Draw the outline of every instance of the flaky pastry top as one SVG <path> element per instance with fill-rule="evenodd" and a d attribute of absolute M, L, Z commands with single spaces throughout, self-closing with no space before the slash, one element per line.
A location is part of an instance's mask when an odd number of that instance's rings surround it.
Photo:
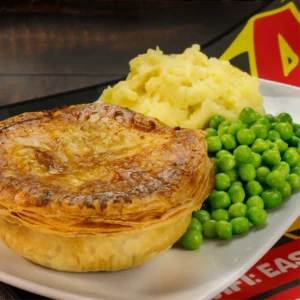
<path fill-rule="evenodd" d="M 96 216 L 103 220 L 134 220 L 143 217 L 154 217 L 165 212 L 188 207 L 199 194 L 199 185 L 207 181 L 207 176 L 212 176 L 211 171 L 213 167 L 208 158 L 204 131 L 169 127 L 158 121 L 118 106 L 100 103 L 71 106 L 51 111 L 25 113 L 0 123 L 0 210 L 34 213 L 51 217 L 58 216 L 75 217 Z"/>

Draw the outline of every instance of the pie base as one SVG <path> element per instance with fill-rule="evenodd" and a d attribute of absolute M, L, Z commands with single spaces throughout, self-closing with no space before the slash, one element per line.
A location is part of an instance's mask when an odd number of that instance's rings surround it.
<path fill-rule="evenodd" d="M 176 215 L 164 221 L 147 228 L 128 232 L 124 232 L 109 234 L 81 234 L 69 236 L 62 236 L 58 234 L 40 232 L 27 227 L 23 225 L 7 221 L 4 216 L 0 216 L 0 236 L 6 245 L 15 253 L 33 262 L 42 266 L 60 271 L 81 272 L 114 271 L 128 269 L 147 262 L 160 253 L 170 248 L 185 232 L 191 220 L 191 212 Z"/>

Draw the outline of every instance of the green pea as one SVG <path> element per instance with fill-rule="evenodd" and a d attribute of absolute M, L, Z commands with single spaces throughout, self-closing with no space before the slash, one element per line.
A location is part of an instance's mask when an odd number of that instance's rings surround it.
<path fill-rule="evenodd" d="M 283 160 L 287 162 L 291 167 L 296 166 L 300 160 L 300 157 L 296 149 L 297 148 L 290 148 L 286 150 L 286 151 L 283 155 Z"/>
<path fill-rule="evenodd" d="M 251 148 L 252 151 L 256 153 L 262 153 L 267 150 L 269 149 L 269 145 L 268 144 L 265 140 L 261 139 L 256 139 L 253 144 Z"/>
<path fill-rule="evenodd" d="M 279 123 L 288 123 L 293 124 L 293 120 L 291 116 L 287 113 L 281 113 L 276 117 L 276 121 Z"/>
<path fill-rule="evenodd" d="M 207 201 L 205 202 L 209 204 L 211 198 L 212 199 L 214 197 L 217 192 L 215 189 L 213 191 L 208 197 L 205 201 Z"/>
<path fill-rule="evenodd" d="M 218 130 L 222 128 L 223 127 L 229 127 L 231 124 L 228 120 L 224 120 L 223 123 L 222 121 L 218 127 Z"/>
<path fill-rule="evenodd" d="M 277 122 L 272 122 L 274 123 L 270 123 L 270 128 L 268 129 L 273 130 L 274 130 L 277 124 Z"/>
<path fill-rule="evenodd" d="M 229 126 L 228 133 L 234 136 L 236 136 L 236 135 L 240 130 L 245 128 L 243 123 L 239 120 L 238 121 L 234 123 Z"/>
<path fill-rule="evenodd" d="M 261 185 L 258 181 L 252 180 L 254 181 L 249 181 L 246 185 L 245 189 L 248 196 L 257 196 L 261 194 L 263 190 L 262 186 Z"/>
<path fill-rule="evenodd" d="M 284 179 L 286 179 L 290 173 L 290 165 L 287 163 L 283 161 L 284 162 L 280 162 L 279 165 L 273 167 L 272 171 L 273 171 L 277 170 L 281 172 L 284 177 Z"/>
<path fill-rule="evenodd" d="M 267 127 L 268 130 L 270 130 L 271 125 L 268 119 L 264 117 L 263 117 L 259 119 L 254 123 L 254 125 L 259 124 L 261 124 Z"/>
<path fill-rule="evenodd" d="M 226 150 L 231 150 L 235 149 L 237 145 L 236 140 L 236 139 L 233 135 L 229 134 L 225 134 L 221 137 L 221 141 L 223 146 Z"/>
<path fill-rule="evenodd" d="M 251 124 L 256 121 L 257 116 L 255 112 L 252 108 L 248 107 L 245 107 L 240 113 L 239 118 L 242 122 L 247 124 Z"/>
<path fill-rule="evenodd" d="M 298 155 L 299 154 L 300 154 L 300 142 L 297 148 Z M 299 164 L 300 166 L 300 162 L 299 160 Z"/>
<path fill-rule="evenodd" d="M 197 231 L 202 232 L 202 225 L 196 218 L 192 218 L 187 230 L 199 230 Z"/>
<path fill-rule="evenodd" d="M 299 138 L 300 138 L 300 128 L 298 128 L 298 129 L 293 132 L 295 132 L 295 136 Z M 298 124 L 298 126 L 299 126 L 299 125 Z"/>
<path fill-rule="evenodd" d="M 238 162 L 243 163 L 251 163 L 252 159 L 252 152 L 250 148 L 248 146 L 244 145 L 239 145 L 234 151 L 234 156 Z"/>
<path fill-rule="evenodd" d="M 236 183 L 232 185 L 228 191 L 228 194 L 232 203 L 234 203 L 243 202 L 245 198 L 245 192 L 242 186 Z"/>
<path fill-rule="evenodd" d="M 238 179 L 238 171 L 235 169 L 231 169 L 223 172 L 229 177 L 231 183 L 237 181 Z"/>
<path fill-rule="evenodd" d="M 238 202 L 236 203 L 235 203 L 230 206 L 228 211 L 231 218 L 244 217 L 246 216 L 247 208 L 247 207 L 244 203 Z"/>
<path fill-rule="evenodd" d="M 231 223 L 226 221 L 227 220 L 220 220 L 222 221 L 218 221 L 216 226 L 216 230 L 218 237 L 225 240 L 229 240 L 232 236 L 232 227 Z"/>
<path fill-rule="evenodd" d="M 276 144 L 278 149 L 280 153 L 284 153 L 288 148 L 288 144 L 286 143 L 281 139 L 278 139 L 274 141 L 274 144 Z"/>
<path fill-rule="evenodd" d="M 276 127 L 275 125 L 275 129 L 280 135 L 281 139 L 285 141 L 289 140 L 292 136 L 293 134 L 293 130 L 292 126 L 288 123 L 277 123 Z"/>
<path fill-rule="evenodd" d="M 252 207 L 258 207 L 263 209 L 264 208 L 264 204 L 263 199 L 259 196 L 253 196 L 249 198 L 248 198 L 246 202 L 246 204 L 248 208 L 248 209 Z"/>
<path fill-rule="evenodd" d="M 220 158 L 221 155 L 227 154 L 232 155 L 231 152 L 230 152 L 227 150 L 221 149 L 223 150 L 218 151 L 216 154 L 216 158 Z"/>
<path fill-rule="evenodd" d="M 268 114 L 264 116 L 266 117 L 264 118 L 268 119 L 269 122 L 272 123 L 276 121 L 275 117 L 271 114 Z"/>
<path fill-rule="evenodd" d="M 237 134 L 237 138 L 238 142 L 242 145 L 248 145 L 246 146 L 253 144 L 254 141 L 256 137 L 254 132 L 250 129 L 241 129 Z"/>
<path fill-rule="evenodd" d="M 215 189 L 219 191 L 223 191 L 227 190 L 230 186 L 230 179 L 227 174 L 221 173 L 220 173 L 215 176 Z"/>
<path fill-rule="evenodd" d="M 236 164 L 236 161 L 234 156 L 232 155 L 221 155 L 219 159 L 219 167 L 221 171 L 226 171 L 234 168 Z"/>
<path fill-rule="evenodd" d="M 289 182 L 286 181 L 285 180 L 284 185 L 280 190 L 279 188 L 279 192 L 281 193 L 283 199 L 284 199 L 290 196 L 292 191 L 292 190 L 291 186 Z"/>
<path fill-rule="evenodd" d="M 246 181 L 246 182 L 254 180 L 256 176 L 256 172 L 254 166 L 251 164 L 242 164 L 239 168 L 239 175 L 242 181 Z"/>
<path fill-rule="evenodd" d="M 208 220 L 208 221 L 204 223 L 203 228 L 203 235 L 207 238 L 213 239 L 217 237 L 217 233 L 216 228 L 217 221 L 213 220 Z"/>
<path fill-rule="evenodd" d="M 201 210 L 194 211 L 192 214 L 192 217 L 197 219 L 201 224 L 203 224 L 207 221 L 210 220 L 210 213 L 208 211 L 204 210 L 201 209 Z"/>
<path fill-rule="evenodd" d="M 264 139 L 266 138 L 268 134 L 268 130 L 267 126 L 260 124 L 256 124 L 251 126 L 251 129 L 254 133 L 256 137 L 257 138 Z"/>
<path fill-rule="evenodd" d="M 230 205 L 230 200 L 229 196 L 226 192 L 222 191 L 216 191 L 213 196 L 209 198 L 209 202 L 212 208 L 215 209 L 228 208 Z"/>
<path fill-rule="evenodd" d="M 280 139 L 280 135 L 277 131 L 273 130 L 270 130 L 267 135 L 267 139 L 273 142 L 278 139 Z"/>
<path fill-rule="evenodd" d="M 300 125 L 295 123 L 292 124 L 293 130 L 295 133 L 299 128 L 300 130 Z"/>
<path fill-rule="evenodd" d="M 201 246 L 203 239 L 203 237 L 199 230 L 189 230 L 181 237 L 180 242 L 181 246 L 186 249 L 189 250 L 196 250 Z"/>
<path fill-rule="evenodd" d="M 218 136 L 221 140 L 221 138 L 224 134 L 228 134 L 228 132 L 229 126 L 223 126 L 219 128 L 218 131 Z"/>
<path fill-rule="evenodd" d="M 300 188 L 300 176 L 296 174 L 290 174 L 287 179 L 287 180 L 290 184 L 291 186 L 291 190 L 294 191 Z"/>
<path fill-rule="evenodd" d="M 270 151 L 271 150 L 275 150 L 279 151 L 278 148 L 277 144 L 274 143 L 269 140 L 266 140 L 267 144 L 268 143 Z"/>
<path fill-rule="evenodd" d="M 277 144 L 274 142 L 269 141 L 271 140 L 266 140 L 267 144 L 268 142 L 269 150 L 277 150 L 279 153 L 279 150 Z"/>
<path fill-rule="evenodd" d="M 288 145 L 291 147 L 298 147 L 300 139 L 298 137 L 294 136 L 292 136 L 288 141 Z"/>
<path fill-rule="evenodd" d="M 269 173 L 266 179 L 266 183 L 267 183 L 269 187 L 274 188 L 280 189 L 283 188 L 285 180 L 285 178 L 283 174 L 280 171 L 276 170 Z"/>
<path fill-rule="evenodd" d="M 232 183 L 231 186 L 231 187 L 236 186 L 238 186 L 243 187 L 243 183 L 240 181 L 236 181 Z"/>
<path fill-rule="evenodd" d="M 242 234 L 248 232 L 249 228 L 249 222 L 247 218 L 243 217 L 239 217 L 232 219 L 230 222 L 232 226 L 232 230 L 233 234 Z"/>
<path fill-rule="evenodd" d="M 259 166 L 260 167 L 262 160 L 262 158 L 260 154 L 256 153 L 253 152 L 252 155 L 252 160 L 251 162 L 252 164 L 255 168 L 256 170 Z"/>
<path fill-rule="evenodd" d="M 295 166 L 297 167 L 293 167 L 291 170 L 291 174 L 292 173 L 296 174 L 300 176 L 300 167 L 299 166 Z"/>
<path fill-rule="evenodd" d="M 209 127 L 214 129 L 218 129 L 219 125 L 224 121 L 225 121 L 225 118 L 222 116 L 218 115 L 213 117 L 212 117 L 209 122 Z"/>
<path fill-rule="evenodd" d="M 270 188 L 272 189 L 267 189 L 262 192 L 261 197 L 263 200 L 265 209 L 269 209 L 278 207 L 282 202 L 282 196 L 280 192 L 276 189 L 274 188 Z"/>
<path fill-rule="evenodd" d="M 270 150 L 266 150 L 262 155 L 262 161 L 267 164 L 270 165 L 278 165 L 280 163 L 281 159 L 280 152 L 277 150 L 273 150 L 274 149 Z"/>
<path fill-rule="evenodd" d="M 211 160 L 214 162 L 215 166 L 215 174 L 219 173 L 219 166 L 218 168 L 219 161 L 216 157 L 212 157 Z"/>
<path fill-rule="evenodd" d="M 223 209 L 218 209 L 214 211 L 213 211 L 211 216 L 211 220 L 212 219 L 216 221 L 224 220 L 227 221 L 229 220 L 229 214 L 227 210 Z"/>
<path fill-rule="evenodd" d="M 208 153 L 209 152 L 216 152 L 222 149 L 222 144 L 220 138 L 216 136 L 214 136 L 207 138 Z"/>
<path fill-rule="evenodd" d="M 266 180 L 267 176 L 270 172 L 269 168 L 265 167 L 266 166 L 263 166 L 259 167 L 256 171 L 256 175 L 255 180 L 259 182 L 260 184 L 264 185 L 266 184 Z"/>
<path fill-rule="evenodd" d="M 205 128 L 206 134 L 206 138 L 213 136 L 217 136 L 217 130 L 212 128 L 207 128 L 206 130 Z"/>
<path fill-rule="evenodd" d="M 263 226 L 266 222 L 268 217 L 267 212 L 263 209 L 259 207 L 252 207 L 248 210 L 247 215 L 247 216 L 249 220 L 255 227 L 259 227 Z"/>
<path fill-rule="evenodd" d="M 213 156 L 209 159 L 211 159 L 211 162 L 212 160 L 217 167 L 219 162 L 218 158 L 217 158 L 214 156 Z"/>
<path fill-rule="evenodd" d="M 259 112 L 255 111 L 256 116 L 256 120 L 260 119 L 261 117 L 262 119 L 262 116 Z"/>

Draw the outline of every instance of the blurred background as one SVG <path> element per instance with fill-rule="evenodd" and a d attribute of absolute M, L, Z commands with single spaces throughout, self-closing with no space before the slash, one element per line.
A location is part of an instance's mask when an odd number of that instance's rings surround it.
<path fill-rule="evenodd" d="M 165 53 L 180 52 L 195 43 L 200 44 L 204 51 L 211 55 L 207 47 L 245 22 L 254 14 L 263 10 L 274 1 L 259 0 L 217 1 L 156 1 L 152 0 L 128 1 L 114 1 L 92 0 L 87 1 L 73 0 L 46 0 L 8 1 L 2 0 L 0 6 L 1 19 L 0 24 L 0 106 L 68 91 L 101 83 L 126 76 L 128 72 L 128 61 L 138 54 L 143 53 L 149 48 L 154 48 L 158 45 Z M 225 46 L 218 48 L 224 51 Z"/>

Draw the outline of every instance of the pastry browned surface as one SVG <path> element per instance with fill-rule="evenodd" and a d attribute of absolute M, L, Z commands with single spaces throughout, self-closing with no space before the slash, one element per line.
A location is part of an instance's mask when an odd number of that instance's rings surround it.
<path fill-rule="evenodd" d="M 71 232 L 110 232 L 119 231 L 122 224 L 122 230 L 126 230 L 133 226 L 156 222 L 175 212 L 196 204 L 211 171 L 212 165 L 207 157 L 204 133 L 200 131 L 168 127 L 157 121 L 121 107 L 105 104 L 85 104 L 52 111 L 26 113 L 0 123 L 0 205 L 3 212 L 13 217 L 17 217 L 30 225 L 39 224 L 52 231 L 56 231 L 55 224 L 61 223 L 59 231 L 66 233 Z"/>
<path fill-rule="evenodd" d="M 195 130 L 169 127 L 155 120 L 121 107 L 108 104 L 98 103 L 73 106 L 51 111 L 26 113 L 7 120 L 0 123 L 0 218 L 1 224 L 0 235 L 5 243 L 15 252 L 37 263 L 57 270 L 78 271 L 119 270 L 145 262 L 159 253 L 169 248 L 186 230 L 193 210 L 198 209 L 213 188 L 213 165 L 208 157 L 204 132 Z"/>

